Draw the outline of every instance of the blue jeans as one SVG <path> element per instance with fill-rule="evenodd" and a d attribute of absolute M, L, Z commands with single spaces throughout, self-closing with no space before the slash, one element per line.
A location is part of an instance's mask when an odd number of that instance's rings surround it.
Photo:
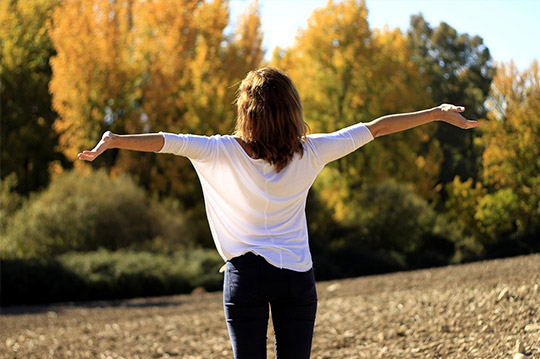
<path fill-rule="evenodd" d="M 266 359 L 266 338 L 269 315 L 269 306 L 271 306 L 275 340 L 276 358 L 281 359 L 306 359 L 310 357 L 317 304 L 317 297 L 314 277 L 312 269 L 306 272 L 300 272 L 284 269 L 280 269 L 270 264 L 262 257 L 248 252 L 227 262 L 225 274 L 223 295 L 225 315 L 235 359 Z"/>

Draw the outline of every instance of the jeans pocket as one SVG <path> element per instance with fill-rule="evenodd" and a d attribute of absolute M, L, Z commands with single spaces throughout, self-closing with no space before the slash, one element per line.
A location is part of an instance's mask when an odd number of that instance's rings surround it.
<path fill-rule="evenodd" d="M 257 266 L 242 266 L 242 268 L 237 267 L 230 262 L 228 262 L 226 268 L 224 282 L 224 288 L 223 297 L 225 305 L 249 305 L 255 303 L 258 298 L 259 289 L 258 276 L 258 270 Z"/>
<path fill-rule="evenodd" d="M 312 269 L 307 272 L 295 273 L 293 282 L 291 284 L 291 288 L 295 299 L 298 304 L 310 304 L 317 303 L 318 299 L 317 295 L 315 279 L 314 278 L 313 271 Z"/>

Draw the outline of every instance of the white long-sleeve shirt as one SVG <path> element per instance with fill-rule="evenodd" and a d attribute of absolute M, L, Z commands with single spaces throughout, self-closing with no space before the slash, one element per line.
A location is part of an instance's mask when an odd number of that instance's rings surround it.
<path fill-rule="evenodd" d="M 263 257 L 274 266 L 301 272 L 311 269 L 312 260 L 309 248 L 305 208 L 308 192 L 316 177 L 327 163 L 342 157 L 371 141 L 374 137 L 364 124 L 357 124 L 332 133 L 308 135 L 304 144 L 304 155 L 295 154 L 294 158 L 284 169 L 277 173 L 274 166 L 263 160 L 251 158 L 233 136 L 225 135 L 205 136 L 163 133 L 164 145 L 159 153 L 171 153 L 189 158 L 197 172 L 202 186 L 209 225 L 218 251 L 224 260 L 229 260 L 248 252 L 252 252 Z"/>

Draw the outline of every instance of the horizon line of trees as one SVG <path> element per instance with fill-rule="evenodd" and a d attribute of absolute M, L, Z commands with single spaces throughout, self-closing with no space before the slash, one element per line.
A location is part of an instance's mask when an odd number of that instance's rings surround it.
<path fill-rule="evenodd" d="M 537 239 L 540 234 L 540 88 L 538 60 L 521 72 L 513 63 L 495 64 L 480 36 L 461 33 L 444 22 L 433 28 L 420 13 L 411 17 L 409 30 L 370 28 L 365 1 L 356 0 L 332 1 L 313 12 L 305 29 L 300 29 L 292 47 L 274 49 L 271 60 L 265 62 L 258 2 L 254 2 L 239 18 L 232 33 L 227 33 L 229 13 L 227 0 L 138 1 L 134 0 L 32 0 L 0 2 L 1 88 L 2 256 L 52 256 L 71 250 L 92 250 L 109 245 L 91 236 L 97 232 L 89 225 L 60 236 L 66 215 L 81 203 L 54 212 L 73 191 L 62 189 L 54 182 L 76 184 L 64 171 L 93 176 L 89 165 L 75 161 L 78 152 L 94 145 L 105 130 L 121 133 L 169 131 L 203 134 L 230 133 L 235 123 L 234 91 L 247 72 L 263 65 L 277 66 L 290 74 L 302 97 L 305 118 L 315 132 L 333 130 L 390 113 L 411 111 L 448 102 L 466 106 L 465 116 L 483 121 L 479 130 L 465 132 L 438 122 L 380 139 L 327 167 L 316 182 L 309 197 L 308 216 L 314 256 L 325 262 L 325 257 L 355 263 L 355 258 L 369 252 L 372 259 L 384 252 L 401 265 L 439 264 L 540 250 Z M 204 203 L 196 175 L 187 159 L 171 156 L 111 150 L 91 166 L 106 172 L 112 180 L 129 175 L 148 197 L 144 200 L 138 193 L 133 201 L 150 201 L 158 213 L 164 213 L 159 201 L 178 213 L 182 221 L 171 220 L 181 237 L 149 229 L 144 232 L 156 250 L 213 246 L 204 211 Z M 345 273 L 327 263 L 328 272 Z"/>

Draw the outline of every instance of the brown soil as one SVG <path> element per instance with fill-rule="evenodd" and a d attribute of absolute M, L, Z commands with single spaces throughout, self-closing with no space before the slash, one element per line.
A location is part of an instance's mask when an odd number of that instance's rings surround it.
<path fill-rule="evenodd" d="M 319 307 L 312 353 L 312 358 L 512 358 L 516 355 L 516 341 L 521 341 L 523 358 L 540 359 L 540 254 L 449 267 L 318 283 Z M 0 321 L 0 358 L 190 358 L 195 359 L 232 358 L 221 302 L 221 293 L 195 293 L 190 295 L 108 302 L 78 303 L 63 305 L 4 308 Z M 268 339 L 268 357 L 273 357 L 273 343 Z M 270 324 L 268 337 L 272 339 L 272 328 Z"/>

